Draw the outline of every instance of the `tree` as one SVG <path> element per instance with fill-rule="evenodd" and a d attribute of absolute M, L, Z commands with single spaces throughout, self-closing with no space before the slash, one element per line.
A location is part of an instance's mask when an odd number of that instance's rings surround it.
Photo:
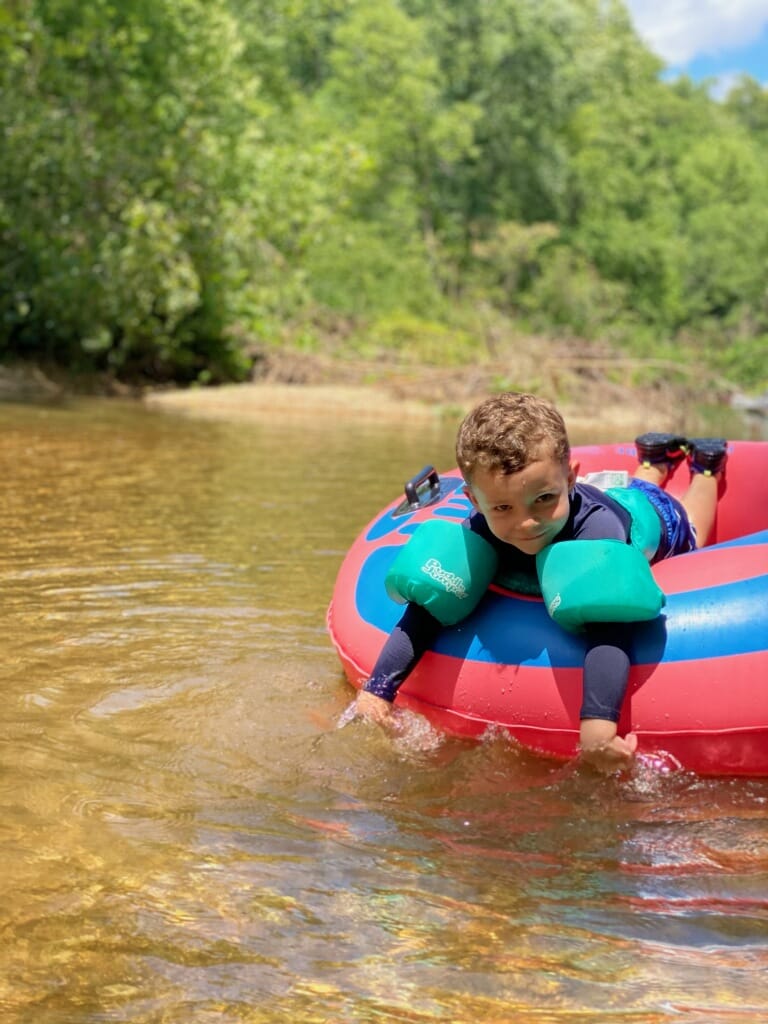
<path fill-rule="evenodd" d="M 749 76 L 741 76 L 736 85 L 731 88 L 725 101 L 725 107 L 747 130 L 754 139 L 764 146 L 768 146 L 768 89 Z"/>
<path fill-rule="evenodd" d="M 239 354 L 224 335 L 230 284 L 226 277 L 233 231 L 232 206 L 241 197 L 249 150 L 257 139 L 261 107 L 256 80 L 244 75 L 238 64 L 238 28 L 224 2 L 126 0 L 118 6 L 99 0 L 83 5 L 71 0 L 27 0 L 19 17 L 6 31 L 2 84 L 3 96 L 0 129 L 10 144 L 0 171 L 6 262 L 0 274 L 10 285 L 2 319 L 3 343 L 21 352 L 35 351 L 73 363 L 86 362 L 157 373 L 238 372 Z"/>

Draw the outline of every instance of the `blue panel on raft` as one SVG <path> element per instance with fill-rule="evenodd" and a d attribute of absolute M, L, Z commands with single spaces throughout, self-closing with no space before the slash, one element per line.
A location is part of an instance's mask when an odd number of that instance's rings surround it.
<path fill-rule="evenodd" d="M 473 507 L 461 490 L 464 484 L 462 477 L 441 477 L 441 504 L 434 507 L 433 515 L 446 518 L 466 519 Z M 413 522 L 413 513 L 395 515 L 394 509 L 380 517 L 369 528 L 366 539 L 370 541 L 378 540 L 390 534 L 397 533 L 404 535 L 411 535 L 418 526 L 418 521 Z"/>
<path fill-rule="evenodd" d="M 755 533 L 735 538 L 731 540 L 712 545 L 705 549 L 709 551 L 717 549 L 750 546 L 768 545 L 768 530 L 764 530 Z"/>
<path fill-rule="evenodd" d="M 674 662 L 733 656 L 765 650 L 768 633 L 768 575 L 668 596 L 665 611 L 658 619 L 637 625 L 633 662 L 650 665 L 659 661 Z M 519 664 L 579 668 L 584 658 L 584 640 L 557 627 L 548 616 L 542 601 L 489 591 L 475 612 L 464 622 L 442 631 L 434 647 L 438 652 L 453 657 L 494 664 Z M 383 578 L 399 546 L 376 549 L 363 564 L 356 587 L 356 607 L 362 619 L 388 633 L 399 619 L 404 608 L 389 599 L 384 590 Z"/>

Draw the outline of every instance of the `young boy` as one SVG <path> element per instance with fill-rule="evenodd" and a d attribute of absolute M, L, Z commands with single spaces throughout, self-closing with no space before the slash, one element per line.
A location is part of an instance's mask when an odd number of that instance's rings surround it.
<path fill-rule="evenodd" d="M 457 461 L 473 511 L 464 525 L 494 545 L 503 575 L 523 573 L 536 579 L 535 556 L 548 545 L 566 540 L 619 540 L 628 544 L 632 518 L 626 508 L 596 487 L 577 481 L 563 417 L 550 402 L 527 393 L 504 393 L 487 399 L 466 416 L 459 428 L 456 445 Z M 640 464 L 630 485 L 644 494 L 661 520 L 661 540 L 651 562 L 688 551 L 706 543 L 714 522 L 719 481 L 728 455 L 724 439 L 707 438 L 688 440 L 676 434 L 649 433 L 635 439 Z M 601 767 L 611 767 L 631 760 L 637 744 L 635 735 L 619 736 L 616 728 L 629 675 L 632 623 L 587 623 L 580 731 L 581 755 Z M 426 609 L 411 602 L 383 647 L 372 673 L 357 698 L 356 709 L 361 716 L 386 724 L 398 689 L 442 627 Z M 687 456 L 692 478 L 685 497 L 680 502 L 661 488 L 672 466 Z"/>

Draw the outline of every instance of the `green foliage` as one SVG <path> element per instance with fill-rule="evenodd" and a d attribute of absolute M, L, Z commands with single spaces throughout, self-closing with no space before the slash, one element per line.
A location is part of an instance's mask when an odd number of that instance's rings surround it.
<path fill-rule="evenodd" d="M 357 343 L 358 350 L 367 357 L 395 356 L 400 363 L 415 362 L 440 366 L 462 366 L 469 360 L 476 361 L 484 356 L 478 337 L 463 329 L 413 316 L 399 314 L 379 318 L 368 326 L 363 337 Z"/>
<path fill-rule="evenodd" d="M 542 268 L 542 272 L 524 297 L 523 306 L 531 314 L 534 325 L 541 328 L 553 325 L 572 334 L 587 337 L 599 336 L 620 313 L 623 307 L 624 289 L 620 283 L 604 280 L 583 257 L 566 247 L 558 247 L 551 251 Z"/>
<path fill-rule="evenodd" d="M 500 308 L 508 307 L 513 309 L 520 293 L 529 288 L 542 273 L 544 256 L 551 243 L 561 235 L 557 225 L 550 223 L 522 224 L 514 221 L 499 223 L 489 236 L 475 243 L 472 252 L 477 264 L 477 273 L 487 292 Z"/>
<path fill-rule="evenodd" d="M 339 219 L 328 225 L 327 229 L 313 244 L 303 262 L 312 295 L 316 301 L 337 312 L 358 316 L 373 315 L 389 310 L 398 309 L 415 312 L 426 311 L 442 301 L 430 267 L 427 251 L 418 235 L 404 231 L 397 237 L 383 231 L 381 226 L 363 221 Z"/>
<path fill-rule="evenodd" d="M 212 381 L 243 378 L 254 346 L 277 343 L 304 323 L 305 346 L 320 348 L 328 319 L 367 324 L 366 335 L 349 335 L 358 350 L 451 363 L 481 358 L 490 342 L 478 331 L 454 325 L 524 318 L 537 331 L 600 338 L 646 355 L 699 336 L 717 369 L 747 389 L 765 375 L 760 356 L 768 329 L 768 91 L 744 77 L 721 103 L 691 81 L 663 82 L 658 61 L 637 38 L 621 0 L 251 0 L 20 0 L 0 8 L 0 139 L 0 353 L 57 359 L 64 365 L 108 370 L 122 377 Z"/>
<path fill-rule="evenodd" d="M 768 333 L 756 337 L 746 338 L 738 338 L 727 346 L 720 346 L 711 353 L 712 364 L 728 379 L 754 393 L 764 392 L 768 390 L 768 366 L 766 362 L 766 351 L 768 351 Z"/>
<path fill-rule="evenodd" d="M 0 127 L 9 141 L 8 158 L 0 168 L 0 193 L 5 211 L 3 233 L 7 254 L 0 275 L 9 286 L 2 314 L 2 341 L 7 348 L 25 354 L 43 354 L 71 364 L 109 367 L 117 371 L 189 378 L 202 371 L 221 377 L 243 374 L 245 365 L 226 337 L 230 282 L 223 273 L 229 250 L 227 203 L 242 183 L 247 148 L 254 140 L 250 120 L 259 110 L 252 84 L 238 68 L 237 26 L 225 6 L 191 1 L 151 3 L 133 0 L 116 7 L 101 0 L 91 3 L 30 1 L 6 44 L 12 56 L 21 49 L 28 59 L 7 61 L 2 72 Z"/>
<path fill-rule="evenodd" d="M 753 79 L 748 76 L 742 76 L 735 86 L 730 90 L 725 102 L 726 109 L 755 137 L 764 145 L 768 145 L 768 90 Z"/>

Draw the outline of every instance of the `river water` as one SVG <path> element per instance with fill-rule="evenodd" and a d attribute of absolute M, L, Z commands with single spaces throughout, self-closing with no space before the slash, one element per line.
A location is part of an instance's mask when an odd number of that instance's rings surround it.
<path fill-rule="evenodd" d="M 640 765 L 626 777 L 604 778 L 522 754 L 500 736 L 475 745 L 442 737 L 414 717 L 394 739 L 361 722 L 336 728 L 352 697 L 324 631 L 324 616 L 338 566 L 353 537 L 425 462 L 450 467 L 453 428 L 351 427 L 342 421 L 234 424 L 193 421 L 119 402 L 84 401 L 55 407 L 0 405 L 3 682 L 0 781 L 2 863 L 0 1019 L 4 1024 L 79 1024 L 102 1022 L 175 1024 L 403 1022 L 708 1024 L 768 1021 L 768 780 L 700 779 Z"/>

